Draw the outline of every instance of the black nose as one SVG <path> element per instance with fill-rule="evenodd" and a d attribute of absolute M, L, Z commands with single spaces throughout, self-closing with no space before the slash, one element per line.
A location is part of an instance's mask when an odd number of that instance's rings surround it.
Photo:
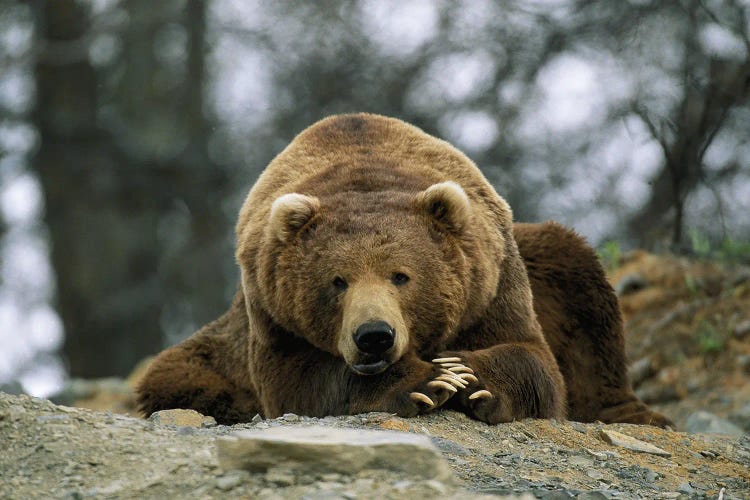
<path fill-rule="evenodd" d="M 381 354 L 385 352 L 393 346 L 395 334 L 394 329 L 387 323 L 383 321 L 370 321 L 359 326 L 353 336 L 355 343 L 361 352 L 372 354 Z"/>

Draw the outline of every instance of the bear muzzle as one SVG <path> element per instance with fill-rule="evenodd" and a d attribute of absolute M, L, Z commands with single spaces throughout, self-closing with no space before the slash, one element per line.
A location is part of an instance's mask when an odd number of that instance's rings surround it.
<path fill-rule="evenodd" d="M 385 370 L 391 363 L 387 358 L 388 352 L 393 347 L 395 340 L 395 332 L 394 328 L 384 321 L 369 321 L 359 326 L 355 331 L 353 335 L 353 339 L 358 351 L 358 363 L 351 365 L 355 372 L 365 375 L 371 375 L 379 373 Z"/>
<path fill-rule="evenodd" d="M 408 330 L 402 316 L 398 297 L 391 289 L 390 283 L 372 276 L 368 276 L 350 285 L 344 297 L 342 305 L 343 311 L 337 344 L 339 352 L 349 367 L 358 375 L 375 375 L 384 371 L 403 356 L 408 346 Z"/>

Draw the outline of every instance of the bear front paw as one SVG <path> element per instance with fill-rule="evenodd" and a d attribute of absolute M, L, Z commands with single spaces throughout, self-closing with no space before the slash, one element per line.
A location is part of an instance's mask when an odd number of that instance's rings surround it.
<path fill-rule="evenodd" d="M 402 417 L 409 417 L 430 412 L 441 407 L 450 399 L 460 391 L 466 388 L 467 382 L 458 375 L 442 369 L 439 365 L 422 362 L 424 366 L 420 380 L 416 383 L 406 384 L 396 391 L 391 410 Z"/>
<path fill-rule="evenodd" d="M 511 421 L 512 417 L 509 410 L 509 406 L 505 395 L 496 391 L 492 392 L 483 382 L 473 369 L 467 365 L 463 358 L 453 353 L 443 353 L 442 357 L 432 360 L 446 376 L 456 376 L 464 383 L 459 398 L 461 407 L 470 415 L 477 419 L 490 424 Z"/>

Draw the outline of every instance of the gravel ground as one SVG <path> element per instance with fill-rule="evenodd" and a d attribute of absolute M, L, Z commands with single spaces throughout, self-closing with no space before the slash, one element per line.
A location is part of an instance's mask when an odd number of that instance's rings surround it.
<path fill-rule="evenodd" d="M 120 415 L 55 405 L 46 400 L 0 393 L 0 441 L 5 448 L 0 456 L 0 498 L 289 498 L 331 499 L 338 498 L 472 498 L 483 495 L 554 499 L 653 498 L 750 498 L 750 436 L 735 437 L 665 431 L 648 427 L 528 420 L 490 427 L 449 410 L 413 419 L 403 419 L 381 413 L 319 419 L 290 415 L 277 419 L 232 426 L 191 427 L 168 425 Z M 429 435 L 454 472 L 455 481 L 423 480 L 395 472 L 365 470 L 352 475 L 288 472 L 272 469 L 264 473 L 220 470 L 216 459 L 215 439 L 238 430 L 310 425 L 393 430 Z M 640 453 L 605 442 L 601 431 L 617 431 L 660 448 L 670 456 Z"/>

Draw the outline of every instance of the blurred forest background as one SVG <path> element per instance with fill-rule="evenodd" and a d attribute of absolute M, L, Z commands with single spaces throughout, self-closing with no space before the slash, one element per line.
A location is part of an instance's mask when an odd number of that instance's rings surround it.
<path fill-rule="evenodd" d="M 183 338 L 223 311 L 236 287 L 238 274 L 233 259 L 233 223 L 244 195 L 268 161 L 306 126 L 331 113 L 367 111 L 399 117 L 456 144 L 474 159 L 523 221 L 554 219 L 573 226 L 595 245 L 747 258 L 750 222 L 750 5 L 746 0 L 635 0 L 612 2 L 589 0 L 329 0 L 320 2 L 212 0 L 0 0 L 0 383 L 20 382 L 27 392 L 44 395 L 56 390 L 64 378 L 125 375 L 139 359 Z"/>

